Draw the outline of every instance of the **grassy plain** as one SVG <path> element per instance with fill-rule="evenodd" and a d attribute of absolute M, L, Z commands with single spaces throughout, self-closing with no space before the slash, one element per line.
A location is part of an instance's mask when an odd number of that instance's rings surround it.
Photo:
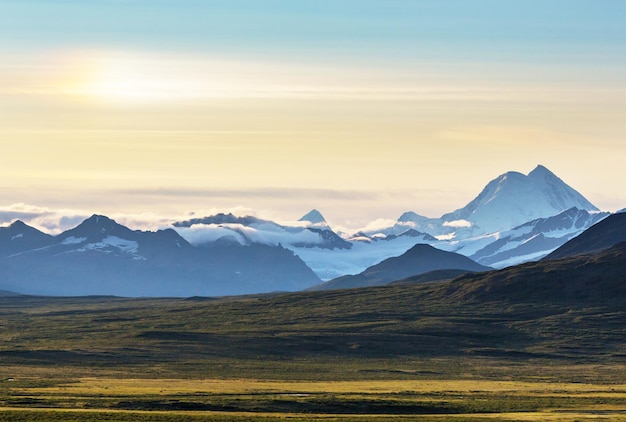
<path fill-rule="evenodd" d="M 73 298 L 0 297 L 0 421 L 108 420 L 112 421 L 231 420 L 400 420 L 626 420 L 626 315 L 620 298 L 578 301 L 501 298 L 474 300 L 449 283 L 433 283 L 352 290 L 212 299 L 127 299 L 107 297 Z"/>

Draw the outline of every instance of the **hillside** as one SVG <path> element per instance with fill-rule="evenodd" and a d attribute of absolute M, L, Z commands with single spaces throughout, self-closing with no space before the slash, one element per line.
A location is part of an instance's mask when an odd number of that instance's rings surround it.
<path fill-rule="evenodd" d="M 249 376 L 253 374 L 305 378 L 312 376 L 311 365 L 316 368 L 315 377 L 361 378 L 370 376 L 367 371 L 394 366 L 407 359 L 488 357 L 508 360 L 545 359 L 553 364 L 567 362 L 571 359 L 608 362 L 621 361 L 626 354 L 623 334 L 626 318 L 623 303 L 626 296 L 623 269 L 626 265 L 626 243 L 598 255 L 529 264 L 498 271 L 462 276 L 452 281 L 317 292 L 290 293 L 217 299 L 125 299 L 97 297 L 71 298 L 0 297 L 3 314 L 3 335 L 13 340 L 0 344 L 0 357 L 5 365 L 65 365 L 83 371 L 93 368 L 123 365 L 124 371 L 144 371 L 145 366 L 159 368 L 160 374 L 201 371 L 207 376 Z M 337 375 L 338 366 L 345 371 Z"/>
<path fill-rule="evenodd" d="M 478 302 L 500 300 L 511 302 L 529 302 L 550 304 L 601 305 L 616 305 L 622 303 L 626 295 L 626 241 L 597 254 L 579 255 L 560 259 L 535 262 L 481 274 L 471 274 L 460 276 L 453 281 L 448 293 L 451 299 L 467 302 Z"/>

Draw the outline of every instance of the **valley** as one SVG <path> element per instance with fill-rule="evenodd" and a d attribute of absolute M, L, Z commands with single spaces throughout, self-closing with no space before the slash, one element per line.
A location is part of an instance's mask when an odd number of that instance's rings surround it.
<path fill-rule="evenodd" d="M 55 420 L 69 420 L 70 410 L 83 420 L 213 420 L 314 420 L 319 418 L 345 420 L 377 420 L 383 415 L 424 420 L 577 420 L 600 417 L 616 420 L 625 418 L 626 387 L 623 382 L 626 371 L 624 332 L 626 316 L 623 306 L 619 271 L 587 286 L 588 295 L 569 294 L 568 284 L 545 281 L 538 294 L 528 294 L 527 282 L 538 272 L 548 275 L 558 264 L 565 280 L 575 281 L 576 268 L 592 261 L 623 266 L 624 250 L 622 245 L 599 255 L 529 265 L 507 275 L 507 295 L 496 289 L 498 272 L 459 277 L 450 281 L 327 291 L 216 298 L 129 299 L 110 297 L 56 298 L 20 296 L 1 297 L 2 323 L 0 416 L 17 420 Z"/>

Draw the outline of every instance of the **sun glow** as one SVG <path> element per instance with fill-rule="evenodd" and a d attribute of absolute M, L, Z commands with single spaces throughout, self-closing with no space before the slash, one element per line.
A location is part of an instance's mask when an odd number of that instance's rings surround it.
<path fill-rule="evenodd" d="M 94 98 L 107 102 L 149 102 L 157 100 L 169 100 L 186 95 L 191 95 L 194 91 L 193 78 L 189 78 L 182 69 L 177 69 L 159 62 L 129 55 L 118 54 L 112 55 L 101 54 L 79 58 L 72 69 L 73 77 L 71 82 L 65 86 L 66 93 Z"/>

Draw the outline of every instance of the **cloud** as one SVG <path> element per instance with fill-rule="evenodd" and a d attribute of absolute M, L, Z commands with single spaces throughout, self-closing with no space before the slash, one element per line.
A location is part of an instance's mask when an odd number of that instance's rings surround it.
<path fill-rule="evenodd" d="M 188 189 L 184 188 L 134 189 L 115 190 L 114 193 L 134 196 L 163 197 L 210 197 L 223 199 L 240 198 L 308 198 L 331 199 L 356 200 L 377 200 L 389 195 L 386 193 L 372 192 L 368 191 L 352 190 L 319 189 L 311 188 L 273 188 L 220 189 Z"/>
<path fill-rule="evenodd" d="M 7 225 L 17 220 L 20 220 L 29 225 L 47 233 L 54 235 L 73 228 L 77 226 L 91 215 L 96 214 L 103 214 L 102 212 L 79 209 L 70 209 L 66 208 L 56 209 L 20 203 L 4 206 L 0 206 L 0 225 Z M 107 214 L 107 216 L 113 219 L 119 223 L 133 229 L 150 230 L 166 227 L 178 218 L 171 216 L 148 213 L 118 213 Z M 181 218 L 188 218 L 188 216 L 178 216 Z"/>
<path fill-rule="evenodd" d="M 466 220 L 462 220 L 447 221 L 443 223 L 443 227 L 463 228 L 462 227 L 468 228 L 472 226 L 472 223 Z"/>
<path fill-rule="evenodd" d="M 275 246 L 279 245 L 316 244 L 321 244 L 323 240 L 318 233 L 303 229 L 300 227 L 284 227 L 271 223 L 260 223 L 249 226 L 245 226 L 241 224 L 196 224 L 189 227 L 175 227 L 174 229 L 184 238 L 192 244 L 197 245 L 211 243 L 221 239 L 226 239 L 244 245 L 254 243 L 258 243 Z"/>
<path fill-rule="evenodd" d="M 172 222 L 188 220 L 197 216 L 201 217 L 215 215 L 221 213 L 239 216 L 257 216 L 256 211 L 246 207 L 220 208 L 203 209 L 198 211 L 182 215 L 150 213 L 104 213 L 100 211 L 92 211 L 72 209 L 56 209 L 20 203 L 0 207 L 0 226 L 6 226 L 18 219 L 29 225 L 47 233 L 55 235 L 77 226 L 90 216 L 94 214 L 105 214 L 120 224 L 135 230 L 148 230 L 152 231 L 172 227 Z M 291 221 L 282 221 L 278 224 L 270 223 L 260 223 L 251 228 L 239 224 L 213 225 L 198 224 L 188 228 L 174 228 L 187 240 L 193 244 L 212 242 L 224 236 L 230 236 L 240 244 L 261 243 L 271 245 L 301 243 L 318 243 L 323 241 L 316 233 L 303 229 L 311 224 L 307 222 Z M 286 230 L 281 225 L 288 227 Z"/>
<path fill-rule="evenodd" d="M 51 234 L 56 234 L 74 227 L 91 215 L 88 211 L 67 209 L 54 209 L 21 203 L 4 206 L 0 206 L 0 223 L 8 224 L 16 220 L 20 220 L 38 229 Z"/>
<path fill-rule="evenodd" d="M 397 220 L 379 218 L 369 223 L 358 231 L 369 232 L 375 232 L 392 227 L 396 224 L 398 224 Z M 349 230 L 345 230 L 345 232 L 349 232 Z M 398 223 L 401 224 L 403 223 Z"/>
<path fill-rule="evenodd" d="M 89 49 L 90 50 L 58 51 L 26 55 L 13 55 L 11 64 L 0 61 L 0 76 L 9 82 L 0 89 L 4 95 L 41 96 L 54 96 L 66 98 L 88 98 L 109 103 L 138 103 L 144 106 L 160 103 L 259 99 L 333 101 L 531 101 L 555 102 L 574 95 L 576 99 L 592 96 L 603 98 L 608 97 L 602 86 L 584 89 L 560 88 L 541 80 L 527 83 L 522 86 L 496 82 L 485 76 L 482 66 L 476 66 L 461 77 L 455 72 L 449 70 L 459 67 L 457 62 L 431 62 L 426 67 L 431 69 L 400 66 L 391 70 L 389 66 L 370 66 L 365 74 L 354 65 L 314 66 L 283 60 L 244 60 L 200 54 L 158 53 L 153 51 Z M 468 70 L 468 63 L 463 63 L 463 68 Z"/>

